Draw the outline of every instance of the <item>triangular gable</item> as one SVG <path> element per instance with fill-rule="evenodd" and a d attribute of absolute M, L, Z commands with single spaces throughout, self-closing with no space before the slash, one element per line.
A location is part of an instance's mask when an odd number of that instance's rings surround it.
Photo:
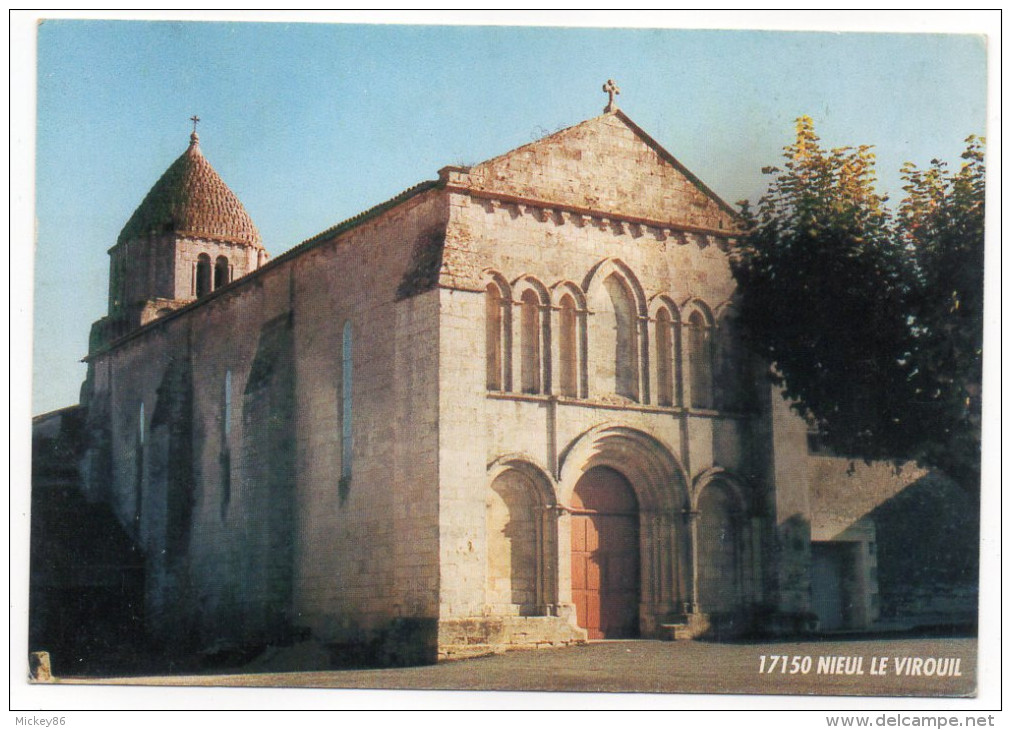
<path fill-rule="evenodd" d="M 728 231 L 736 227 L 736 212 L 622 112 L 617 110 L 594 118 L 469 168 L 468 188 L 493 193 L 671 224 Z"/>

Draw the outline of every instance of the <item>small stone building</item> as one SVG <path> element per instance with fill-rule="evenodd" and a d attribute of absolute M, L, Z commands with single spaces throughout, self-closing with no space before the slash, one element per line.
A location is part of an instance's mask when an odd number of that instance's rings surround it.
<path fill-rule="evenodd" d="M 738 232 L 735 212 L 627 116 L 610 105 L 604 114 L 478 165 L 452 168 L 269 259 L 245 209 L 202 156 L 197 135 L 143 200 L 111 250 L 109 314 L 94 325 L 82 402 L 86 413 L 83 482 L 88 499 L 106 501 L 145 555 L 145 626 L 152 639 L 197 646 L 278 642 L 309 634 L 325 644 L 369 646 L 384 660 L 410 662 L 522 645 L 561 645 L 595 638 L 688 636 L 749 630 L 792 631 L 817 627 L 816 604 L 838 624 L 867 625 L 876 618 L 872 529 L 824 529 L 821 539 L 857 544 L 859 557 L 823 558 L 811 532 L 820 497 L 812 485 L 817 469 L 843 475 L 847 462 L 809 457 L 807 427 L 769 387 L 734 335 L 729 248 Z M 843 560 L 847 567 L 817 574 L 835 597 L 812 602 L 812 561 Z M 842 581 L 839 571 L 858 571 L 860 580 Z"/>

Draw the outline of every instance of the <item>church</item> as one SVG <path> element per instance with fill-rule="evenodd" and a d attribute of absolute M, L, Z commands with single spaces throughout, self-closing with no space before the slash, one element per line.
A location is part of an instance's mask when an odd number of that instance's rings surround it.
<path fill-rule="evenodd" d="M 827 455 L 734 336 L 734 282 L 727 257 L 741 231 L 735 210 L 617 107 L 611 83 L 605 113 L 477 165 L 443 167 L 438 175 L 269 259 L 253 221 L 205 157 L 195 127 L 188 147 L 147 193 L 110 250 L 109 314 L 93 325 L 82 401 L 81 488 L 89 502 L 105 503 L 143 556 L 143 624 L 150 639 L 180 645 L 272 644 L 306 636 L 332 647 L 368 646 L 385 663 L 425 662 L 529 646 L 562 646 L 591 640 L 635 637 L 665 639 L 870 627 L 881 615 L 875 509 L 923 477 L 920 471 L 895 472 Z"/>

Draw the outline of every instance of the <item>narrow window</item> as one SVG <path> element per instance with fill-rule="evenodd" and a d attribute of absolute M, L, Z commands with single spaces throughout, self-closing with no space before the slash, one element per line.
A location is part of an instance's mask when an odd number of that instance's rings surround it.
<path fill-rule="evenodd" d="M 208 294 L 211 290 L 212 278 L 210 257 L 206 254 L 200 254 L 197 259 L 196 280 L 196 296 L 199 298 Z"/>
<path fill-rule="evenodd" d="M 352 375 L 353 364 L 352 349 L 352 329 L 350 321 L 344 324 L 342 343 L 342 362 L 341 377 L 342 381 L 341 466 L 341 482 L 343 489 L 349 484 L 352 473 Z"/>
<path fill-rule="evenodd" d="M 613 311 L 615 393 L 635 401 L 639 398 L 637 337 L 636 328 L 636 310 L 633 299 L 626 286 L 618 276 L 612 274 L 603 282 L 610 297 Z"/>
<path fill-rule="evenodd" d="M 144 403 L 142 400 L 139 407 L 138 420 L 137 439 L 135 453 L 135 473 L 134 488 L 135 506 L 134 517 L 135 521 L 139 523 L 142 512 L 144 468 L 145 430 L 145 410 Z"/>
<path fill-rule="evenodd" d="M 226 438 L 230 435 L 231 429 L 232 405 L 232 374 L 230 368 L 225 374 L 223 406 L 223 433 Z"/>
<path fill-rule="evenodd" d="M 218 256 L 215 262 L 214 271 L 214 289 L 217 289 L 229 283 L 229 266 L 228 259 L 223 256 Z"/>
<path fill-rule="evenodd" d="M 561 299 L 559 321 L 560 389 L 563 396 L 576 397 L 578 393 L 577 322 L 576 306 L 572 297 L 567 294 Z"/>
<path fill-rule="evenodd" d="M 232 403 L 231 405 L 232 377 L 231 370 L 226 370 L 224 384 L 222 411 L 222 443 L 219 461 L 221 484 L 221 520 L 226 519 L 231 493 L 231 467 L 229 438 L 231 430 Z"/>
<path fill-rule="evenodd" d="M 541 393 L 540 301 L 536 293 L 529 289 L 521 296 L 521 375 L 522 389 L 524 393 Z"/>
<path fill-rule="evenodd" d="M 689 360 L 691 391 L 691 407 L 696 408 L 712 408 L 712 364 L 713 358 L 711 332 L 705 321 L 700 313 L 695 312 L 690 316 L 688 325 L 689 333 Z"/>
<path fill-rule="evenodd" d="M 222 485 L 221 514 L 221 518 L 224 522 L 227 516 L 228 508 L 230 503 L 231 483 L 231 467 L 230 452 L 227 446 L 221 451 L 219 462 Z"/>
<path fill-rule="evenodd" d="M 487 286 L 486 295 L 486 362 L 487 368 L 486 383 L 488 390 L 503 390 L 502 367 L 503 363 L 502 330 L 502 298 L 498 288 L 495 284 L 491 283 Z"/>
<path fill-rule="evenodd" d="M 672 321 L 667 308 L 662 308 L 657 312 L 656 325 L 657 370 L 658 403 L 663 406 L 669 406 L 673 405 L 674 380 L 673 375 Z"/>

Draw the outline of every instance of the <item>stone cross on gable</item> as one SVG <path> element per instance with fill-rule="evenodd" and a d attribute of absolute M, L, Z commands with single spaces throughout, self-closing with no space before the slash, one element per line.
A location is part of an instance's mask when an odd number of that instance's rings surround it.
<path fill-rule="evenodd" d="M 621 92 L 619 88 L 612 79 L 608 79 L 606 83 L 603 85 L 602 90 L 608 94 L 609 98 L 608 104 L 604 110 L 607 114 L 618 109 L 617 105 L 615 101 L 615 96 Z"/>

